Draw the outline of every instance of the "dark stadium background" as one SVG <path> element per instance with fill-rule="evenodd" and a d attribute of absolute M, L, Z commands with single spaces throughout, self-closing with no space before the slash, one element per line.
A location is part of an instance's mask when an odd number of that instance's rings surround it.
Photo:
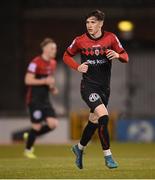
<path fill-rule="evenodd" d="M 60 91 L 60 95 L 54 99 L 56 109 L 60 118 L 67 118 L 72 112 L 77 114 L 87 107 L 80 101 L 79 87 L 80 77 L 77 73 L 70 70 L 63 64 L 62 59 L 63 52 L 76 36 L 81 34 L 85 31 L 84 18 L 85 14 L 91 10 L 99 8 L 106 13 L 105 25 L 105 29 L 116 33 L 129 54 L 130 60 L 129 64 L 125 66 L 117 63 L 114 67 L 112 86 L 112 95 L 109 107 L 111 112 L 118 115 L 116 119 L 128 119 L 149 120 L 155 119 L 155 85 L 154 81 L 155 73 L 154 69 L 155 65 L 155 0 L 113 0 L 109 1 L 105 0 L 77 0 L 79 1 L 70 0 L 12 0 L 14 1 L 4 0 L 0 2 L 0 84 L 0 121 L 8 119 L 13 121 L 16 117 L 24 120 L 28 115 L 25 105 L 25 96 L 26 88 L 24 84 L 24 75 L 28 64 L 33 57 L 40 53 L 39 44 L 43 38 L 48 37 L 54 38 L 58 45 L 58 53 L 57 57 L 59 69 L 57 73 L 57 80 Z M 117 27 L 118 22 L 122 20 L 129 20 L 134 24 L 134 28 L 130 38 L 126 39 L 120 32 Z"/>

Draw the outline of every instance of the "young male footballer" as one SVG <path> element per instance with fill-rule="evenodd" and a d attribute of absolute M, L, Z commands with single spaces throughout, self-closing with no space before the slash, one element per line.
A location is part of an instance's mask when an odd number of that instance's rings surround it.
<path fill-rule="evenodd" d="M 105 164 L 108 168 L 116 168 L 119 166 L 112 157 L 112 153 L 110 149 L 110 142 L 108 128 L 109 115 L 106 107 L 108 103 L 110 92 L 110 85 L 111 73 L 112 61 L 116 61 L 119 60 L 120 62 L 127 63 L 128 61 L 128 55 L 122 46 L 115 34 L 102 30 L 104 22 L 104 12 L 98 10 L 89 13 L 86 18 L 86 26 L 87 32 L 84 34 L 75 38 L 71 45 L 69 46 L 64 54 L 63 60 L 69 67 L 74 69 L 81 73 L 82 73 L 81 88 L 81 94 L 82 98 L 86 103 L 90 109 L 89 121 L 84 130 L 81 138 L 79 143 L 73 146 L 72 149 L 76 157 L 76 165 L 79 169 L 83 169 L 83 155 L 84 149 L 90 140 L 96 129 L 98 129 L 98 133 L 104 156 Z M 72 58 L 79 52 L 81 56 L 81 64 L 79 64 Z"/>
<path fill-rule="evenodd" d="M 53 108 L 49 98 L 49 91 L 53 94 L 57 94 L 58 90 L 55 85 L 55 81 L 54 74 L 56 67 L 56 60 L 54 59 L 56 55 L 57 51 L 57 46 L 53 39 L 47 38 L 43 40 L 41 44 L 42 54 L 34 58 L 30 63 L 28 67 L 27 72 L 25 76 L 25 83 L 28 87 L 27 94 L 27 103 L 29 110 L 32 127 L 29 133 L 24 134 L 24 135 L 26 139 L 26 145 L 25 149 L 24 154 L 27 158 L 36 158 L 36 154 L 35 156 L 33 149 L 34 143 L 37 137 L 41 135 L 45 134 L 55 129 L 58 125 L 58 121 L 56 117 L 55 111 Z"/>

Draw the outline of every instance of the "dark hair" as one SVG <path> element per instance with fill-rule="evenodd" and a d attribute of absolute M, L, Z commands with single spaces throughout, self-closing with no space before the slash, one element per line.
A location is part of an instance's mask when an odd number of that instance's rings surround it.
<path fill-rule="evenodd" d="M 87 19 L 93 16 L 97 18 L 96 19 L 100 21 L 104 21 L 105 15 L 103 11 L 97 10 L 95 10 L 91 12 L 86 16 L 86 20 Z"/>
<path fill-rule="evenodd" d="M 45 38 L 40 44 L 41 49 L 47 45 L 47 44 L 51 43 L 55 43 L 55 41 L 53 39 L 49 38 Z"/>

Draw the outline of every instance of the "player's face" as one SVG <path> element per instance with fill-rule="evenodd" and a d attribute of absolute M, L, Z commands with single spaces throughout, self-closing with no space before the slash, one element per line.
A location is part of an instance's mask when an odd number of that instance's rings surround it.
<path fill-rule="evenodd" d="M 43 49 L 43 53 L 47 55 L 45 56 L 48 56 L 50 58 L 55 58 L 56 57 L 57 49 L 57 45 L 54 43 L 50 43 L 46 45 Z"/>
<path fill-rule="evenodd" d="M 86 21 L 86 27 L 89 34 L 94 36 L 99 32 L 101 32 L 101 29 L 103 25 L 103 21 L 100 21 L 95 18 L 97 17 L 91 16 L 93 17 L 89 17 Z"/>

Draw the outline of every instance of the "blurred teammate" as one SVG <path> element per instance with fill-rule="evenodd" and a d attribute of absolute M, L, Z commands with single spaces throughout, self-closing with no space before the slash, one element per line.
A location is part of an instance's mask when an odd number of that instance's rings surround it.
<path fill-rule="evenodd" d="M 57 94 L 58 90 L 55 85 L 55 81 L 54 74 L 56 67 L 56 60 L 54 59 L 56 55 L 57 51 L 57 46 L 55 42 L 51 39 L 49 38 L 45 38 L 41 44 L 42 53 L 41 55 L 34 58 L 30 63 L 28 67 L 27 72 L 25 76 L 25 83 L 28 87 L 27 96 L 27 104 L 29 109 L 32 126 L 32 128 L 27 136 L 27 134 L 23 134 L 27 140 L 26 143 L 26 147 L 24 153 L 25 156 L 29 158 L 36 158 L 36 157 L 33 151 L 33 146 L 35 141 L 38 136 L 45 134 L 53 130 L 58 126 L 58 122 L 56 116 L 55 111 L 52 106 L 49 99 L 49 91 L 53 94 Z"/>
<path fill-rule="evenodd" d="M 121 62 L 128 63 L 128 55 L 122 46 L 115 34 L 106 31 L 102 31 L 104 20 L 104 12 L 96 10 L 89 14 L 86 18 L 86 24 L 87 32 L 84 34 L 75 38 L 71 45 L 69 46 L 64 54 L 64 62 L 70 67 L 76 70 L 82 74 L 81 89 L 81 95 L 84 101 L 86 102 L 90 109 L 90 114 L 88 123 L 85 128 L 82 135 L 80 142 L 72 147 L 72 150 L 76 156 L 76 164 L 78 168 L 82 169 L 83 165 L 82 161 L 84 148 L 90 140 L 96 129 L 98 129 L 98 133 L 99 137 L 102 147 L 105 159 L 105 163 L 108 168 L 117 168 L 118 164 L 114 160 L 110 148 L 110 143 L 108 129 L 108 123 L 109 117 L 107 109 L 107 106 L 110 93 L 111 65 L 113 60 L 120 60 Z M 78 64 L 72 57 L 78 53 L 82 54 L 81 55 L 81 64 Z"/>

